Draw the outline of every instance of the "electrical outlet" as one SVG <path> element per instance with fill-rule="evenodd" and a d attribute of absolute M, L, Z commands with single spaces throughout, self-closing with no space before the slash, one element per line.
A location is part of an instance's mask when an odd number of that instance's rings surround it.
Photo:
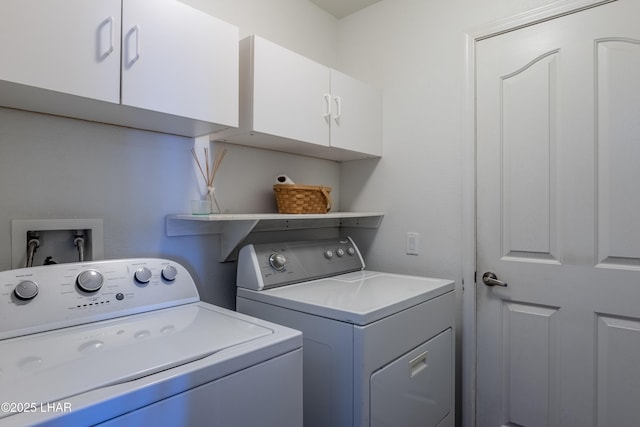
<path fill-rule="evenodd" d="M 103 259 L 103 230 L 102 219 L 36 219 L 32 220 L 11 220 L 12 236 L 12 268 L 22 268 L 29 264 L 34 266 L 55 263 L 62 263 L 77 262 L 81 259 L 87 261 Z"/>
<path fill-rule="evenodd" d="M 415 232 L 406 232 L 406 255 L 419 255 L 420 251 L 419 242 L 419 233 Z"/>

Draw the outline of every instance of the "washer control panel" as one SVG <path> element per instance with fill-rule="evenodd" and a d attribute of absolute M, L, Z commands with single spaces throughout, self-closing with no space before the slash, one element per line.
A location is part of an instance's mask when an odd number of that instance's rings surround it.
<path fill-rule="evenodd" d="M 238 261 L 237 286 L 250 289 L 259 290 L 326 277 L 364 269 L 364 262 L 357 247 L 350 237 L 309 241 L 246 245 L 240 251 Z"/>
<path fill-rule="evenodd" d="M 199 301 L 199 295 L 193 279 L 183 266 L 173 261 L 155 258 L 138 258 L 80 263 L 56 264 L 11 270 L 0 272 L 0 339 L 8 338 L 132 314 Z"/>

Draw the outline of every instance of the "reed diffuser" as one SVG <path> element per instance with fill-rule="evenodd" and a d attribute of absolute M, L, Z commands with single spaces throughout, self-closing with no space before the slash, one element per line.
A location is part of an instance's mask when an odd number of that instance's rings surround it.
<path fill-rule="evenodd" d="M 210 159 L 207 147 L 204 147 L 205 166 L 204 170 L 193 148 L 192 147 L 191 152 L 204 180 L 207 192 L 207 197 L 213 210 L 214 204 L 218 214 L 222 212 L 215 196 L 214 178 L 223 160 L 227 149 L 219 146 L 216 149 L 213 161 L 213 165 L 210 165 Z"/>

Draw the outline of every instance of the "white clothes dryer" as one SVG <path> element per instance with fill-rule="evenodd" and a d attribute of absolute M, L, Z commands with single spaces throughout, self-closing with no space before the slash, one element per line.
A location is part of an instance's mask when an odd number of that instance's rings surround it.
<path fill-rule="evenodd" d="M 313 241 L 250 245 L 243 247 L 239 253 L 237 283 L 237 311 L 300 330 L 303 334 L 304 427 L 373 426 L 428 426 L 454 426 L 454 283 L 449 280 L 367 271 L 358 248 L 350 238 Z"/>
<path fill-rule="evenodd" d="M 302 338 L 300 332 L 201 302 L 193 279 L 183 265 L 164 259 L 141 258 L 33 267 L 0 272 L 0 426 L 128 426 L 151 425 L 191 426 L 302 426 Z M 252 402 L 239 409 L 238 402 Z"/>

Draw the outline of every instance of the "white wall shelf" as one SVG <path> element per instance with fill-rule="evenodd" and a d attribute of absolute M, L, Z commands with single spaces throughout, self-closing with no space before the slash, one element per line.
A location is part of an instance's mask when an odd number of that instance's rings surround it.
<path fill-rule="evenodd" d="M 325 214 L 276 214 L 272 213 L 254 214 L 225 214 L 195 215 L 183 214 L 167 215 L 166 220 L 166 236 L 177 236 L 215 234 L 221 234 L 221 261 L 226 261 L 239 244 L 253 231 L 277 231 L 303 229 L 337 227 L 370 228 L 374 229 L 379 227 L 384 214 L 377 212 L 333 212 Z"/>

